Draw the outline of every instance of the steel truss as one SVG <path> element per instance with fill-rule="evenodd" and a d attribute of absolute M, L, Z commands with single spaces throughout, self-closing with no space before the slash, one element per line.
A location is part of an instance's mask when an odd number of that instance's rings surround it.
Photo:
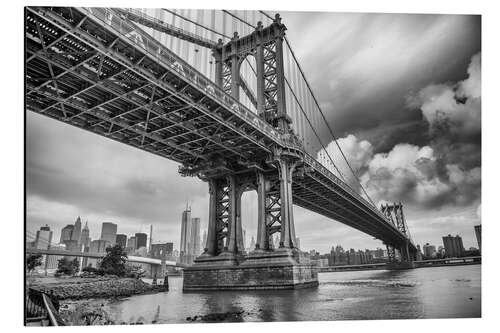
<path fill-rule="evenodd" d="M 135 25 L 106 8 L 27 7 L 26 12 L 26 109 L 181 163 L 180 174 L 187 176 L 197 176 L 209 182 L 212 212 L 211 245 L 207 252 L 241 251 L 239 214 L 240 194 L 244 185 L 227 178 L 233 176 L 249 175 L 259 195 L 259 222 L 258 243 L 260 249 L 269 249 L 269 237 L 279 231 L 283 247 L 294 247 L 295 237 L 292 206 L 296 204 L 346 224 L 399 248 L 408 243 L 409 233 L 402 213 L 393 223 L 386 213 L 381 213 L 311 157 L 290 137 L 284 99 L 282 40 L 285 28 L 277 17 L 270 27 L 257 26 L 255 33 L 216 47 L 217 83 L 213 83 Z M 235 60 L 239 62 L 250 53 L 257 58 L 258 88 L 255 97 L 259 113 L 268 120 L 258 117 L 219 87 L 235 89 Z M 269 109 L 276 113 L 271 117 L 264 116 Z M 410 252 L 415 249 L 410 239 Z"/>

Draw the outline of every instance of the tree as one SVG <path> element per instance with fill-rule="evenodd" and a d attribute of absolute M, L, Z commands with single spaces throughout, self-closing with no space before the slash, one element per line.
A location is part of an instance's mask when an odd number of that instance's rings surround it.
<path fill-rule="evenodd" d="M 34 269 L 42 264 L 42 255 L 40 254 L 32 254 L 28 256 L 26 260 L 26 267 L 29 273 L 31 273 Z"/>
<path fill-rule="evenodd" d="M 117 244 L 113 246 L 106 248 L 106 256 L 102 260 L 100 264 L 100 268 L 104 274 L 116 275 L 122 277 L 126 274 L 126 267 L 125 265 L 128 257 L 121 245 Z"/>
<path fill-rule="evenodd" d="M 64 257 L 58 260 L 58 267 L 56 273 L 57 276 L 64 275 L 75 275 L 78 270 L 79 266 L 79 263 L 77 258 L 75 258 L 71 261 L 65 257 Z"/>

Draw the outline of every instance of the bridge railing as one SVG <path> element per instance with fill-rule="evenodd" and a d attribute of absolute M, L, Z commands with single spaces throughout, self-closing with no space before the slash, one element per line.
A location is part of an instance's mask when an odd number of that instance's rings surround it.
<path fill-rule="evenodd" d="M 136 45 L 152 58 L 161 63 L 171 70 L 175 71 L 178 75 L 216 100 L 222 105 L 236 114 L 246 122 L 253 127 L 264 133 L 275 142 L 284 145 L 284 143 L 279 132 L 264 120 L 224 91 L 208 78 L 199 72 L 185 61 L 167 48 L 162 45 L 154 38 L 134 25 L 124 20 L 115 12 L 111 9 L 107 8 L 86 8 L 78 8 L 89 16 L 93 17 L 110 27 L 120 35 Z M 136 33 L 140 34 L 139 39 Z"/>

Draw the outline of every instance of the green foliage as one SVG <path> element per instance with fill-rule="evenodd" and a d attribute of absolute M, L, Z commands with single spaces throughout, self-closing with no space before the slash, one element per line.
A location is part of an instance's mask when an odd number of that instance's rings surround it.
<path fill-rule="evenodd" d="M 123 248 L 118 244 L 114 245 L 114 246 L 106 248 L 106 256 L 102 260 L 100 264 L 100 269 L 104 274 L 115 275 L 121 277 L 126 276 L 126 267 L 127 255 Z"/>
<path fill-rule="evenodd" d="M 65 257 L 64 257 L 58 260 L 58 267 L 56 272 L 56 276 L 65 275 L 71 275 L 69 276 L 75 275 L 78 271 L 79 266 L 79 262 L 77 258 L 75 258 L 71 261 L 69 260 Z"/>
<path fill-rule="evenodd" d="M 42 264 L 42 255 L 40 254 L 31 254 L 33 255 L 29 255 L 26 260 L 26 267 L 28 271 L 28 272 L 32 272 L 34 269 Z"/>

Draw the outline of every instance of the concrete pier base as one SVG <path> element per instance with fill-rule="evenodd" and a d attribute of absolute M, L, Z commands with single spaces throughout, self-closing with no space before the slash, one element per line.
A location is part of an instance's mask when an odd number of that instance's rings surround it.
<path fill-rule="evenodd" d="M 414 262 L 410 261 L 411 262 L 405 261 L 401 262 L 397 262 L 389 263 L 386 267 L 390 270 L 401 270 L 417 268 Z"/>
<path fill-rule="evenodd" d="M 254 290 L 277 289 L 294 289 L 318 286 L 317 271 L 315 266 L 309 263 L 300 262 L 299 255 L 291 250 L 277 250 L 275 251 L 256 251 L 235 260 L 226 261 L 219 257 L 199 256 L 192 267 L 184 269 L 183 280 L 183 291 L 220 290 Z"/>

